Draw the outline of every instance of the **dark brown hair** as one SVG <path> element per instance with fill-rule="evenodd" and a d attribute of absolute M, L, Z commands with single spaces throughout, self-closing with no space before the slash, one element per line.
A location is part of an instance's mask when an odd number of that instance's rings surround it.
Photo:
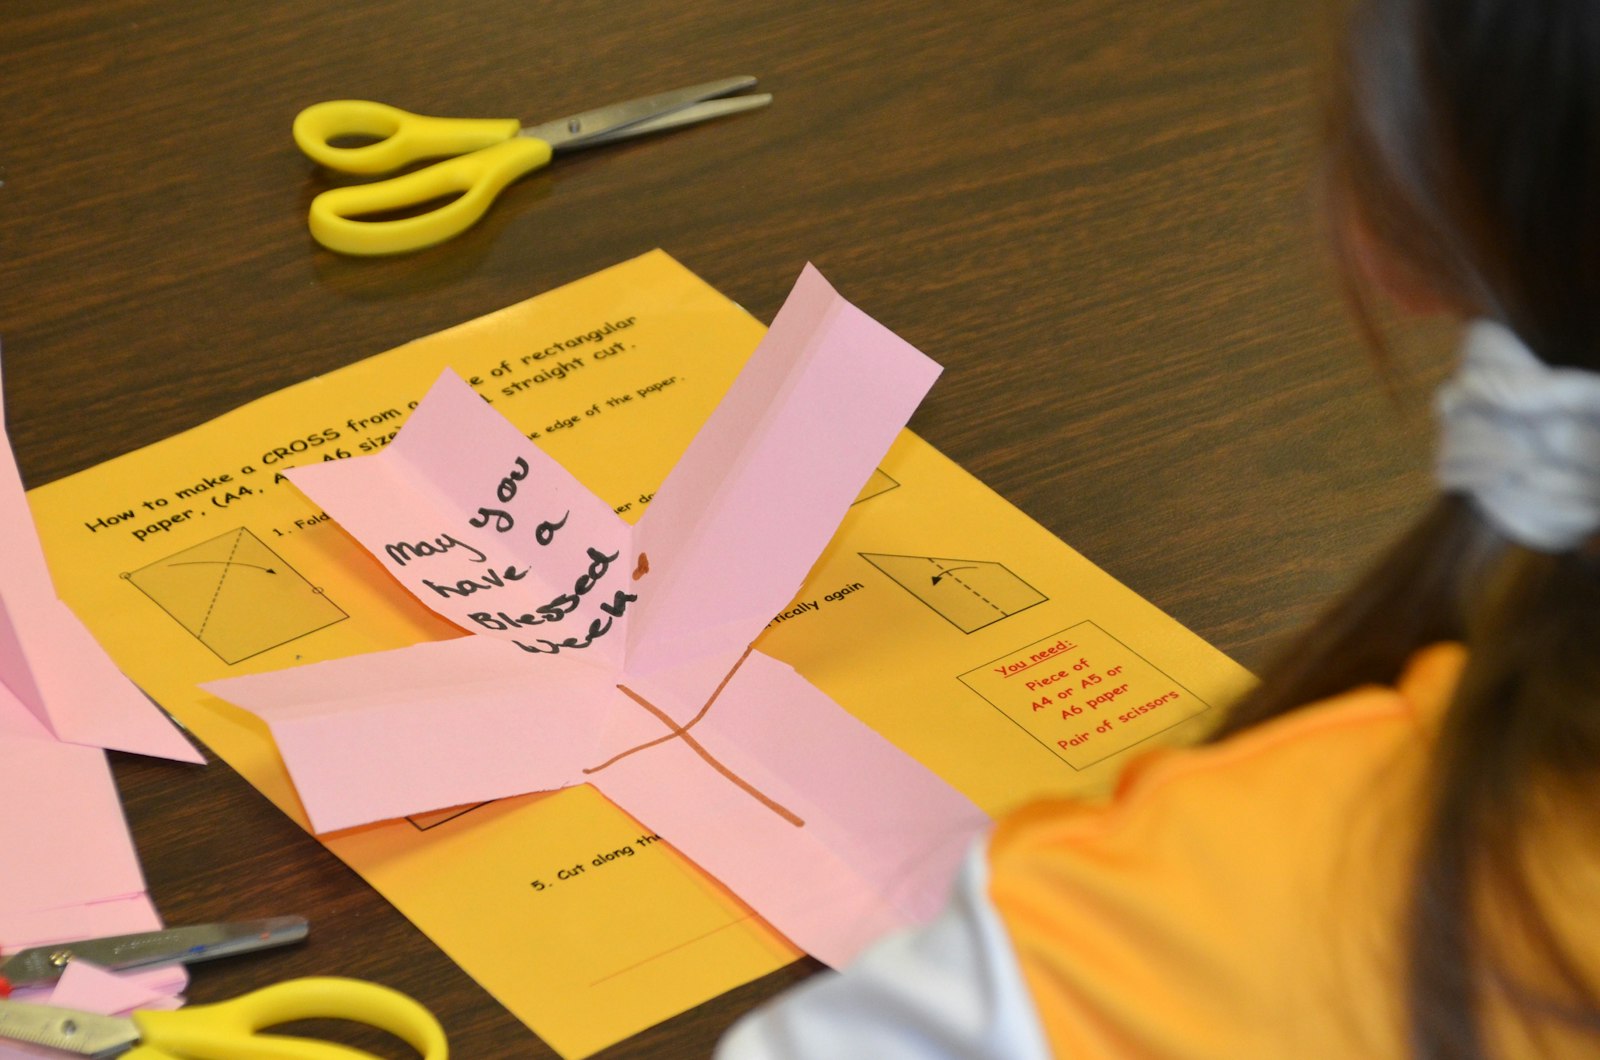
<path fill-rule="evenodd" d="M 1600 562 L 1592 545 L 1553 556 L 1508 542 L 1464 497 L 1444 495 L 1352 591 L 1298 639 L 1230 715 L 1218 739 L 1358 684 L 1395 681 L 1410 654 L 1433 641 L 1460 640 L 1469 648 L 1468 666 L 1447 712 L 1435 751 L 1405 926 L 1410 1043 L 1419 1058 L 1475 1058 L 1491 1056 L 1484 1002 L 1498 994 L 1534 1039 L 1551 1029 L 1591 1034 L 1600 1049 L 1600 995 L 1540 904 L 1529 861 L 1538 852 L 1529 844 L 1551 792 L 1560 792 L 1560 813 L 1595 821 L 1600 797 Z M 1326 184 L 1337 249 L 1363 325 L 1371 327 L 1371 270 L 1362 266 L 1372 248 L 1465 316 L 1491 317 L 1512 328 L 1545 362 L 1600 371 L 1600 4 L 1592 0 L 1355 0 L 1329 111 Z M 1517 962 L 1506 954 L 1505 924 L 1516 930 Z M 1493 907 L 1502 933 L 1491 937 L 1482 914 Z"/>

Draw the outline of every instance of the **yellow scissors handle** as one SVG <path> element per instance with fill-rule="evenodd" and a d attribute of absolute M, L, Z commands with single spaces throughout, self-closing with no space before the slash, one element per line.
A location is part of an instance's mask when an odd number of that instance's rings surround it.
<path fill-rule="evenodd" d="M 314 239 L 329 249 L 351 255 L 384 255 L 420 249 L 452 238 L 471 226 L 483 215 L 500 191 L 517 178 L 550 162 L 552 147 L 542 139 L 518 137 L 407 174 L 370 184 L 339 187 L 321 193 L 310 203 L 309 226 Z M 366 216 L 418 207 L 450 195 L 458 196 L 433 209 L 394 219 L 362 220 Z"/>
<path fill-rule="evenodd" d="M 477 150 L 515 137 L 521 127 L 517 119 L 450 119 L 419 115 L 389 105 L 365 100 L 336 100 L 315 104 L 298 113 L 292 128 L 293 139 L 304 154 L 327 167 L 354 174 L 375 175 L 395 170 L 413 162 Z M 335 141 L 346 138 L 376 139 L 358 146 L 338 146 Z"/>
<path fill-rule="evenodd" d="M 264 1028 L 297 1020 L 327 1018 L 357 1021 L 385 1030 L 411 1045 L 426 1060 L 448 1060 L 448 1047 L 444 1032 L 432 1013 L 409 996 L 379 984 L 347 978 L 315 977 L 285 981 L 224 1002 L 194 1006 L 174 1011 L 135 1012 L 133 1019 L 142 1036 L 142 1043 L 123 1055 L 126 1060 L 377 1060 L 372 1054 L 335 1043 L 290 1036 L 257 1033 Z"/>

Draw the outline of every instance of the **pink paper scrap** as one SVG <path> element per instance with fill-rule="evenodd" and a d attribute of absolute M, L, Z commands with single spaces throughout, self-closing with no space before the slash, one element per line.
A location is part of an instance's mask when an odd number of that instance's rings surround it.
<path fill-rule="evenodd" d="M 69 742 L 197 763 L 204 760 L 164 715 L 118 668 L 79 620 L 56 596 L 8 437 L 0 421 L 0 682 L 57 737 Z"/>

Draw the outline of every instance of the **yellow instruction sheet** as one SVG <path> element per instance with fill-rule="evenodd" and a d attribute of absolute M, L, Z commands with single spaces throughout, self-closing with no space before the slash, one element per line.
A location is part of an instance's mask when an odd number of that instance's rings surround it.
<path fill-rule="evenodd" d="M 299 463 L 356 458 L 384 447 L 444 367 L 449 367 L 625 518 L 635 520 L 764 333 L 762 324 L 659 250 L 489 315 L 273 394 L 199 427 L 29 493 L 58 589 L 127 674 L 292 818 L 306 820 L 264 723 L 198 689 L 211 680 L 462 635 L 415 600 L 280 473 Z M 1038 795 L 1103 792 L 1133 749 L 1192 738 L 1251 681 L 1247 673 L 906 431 L 882 461 L 802 589 L 756 643 L 994 815 Z M 725 890 L 585 785 L 334 833 L 320 838 L 561 1055 L 583 1057 L 795 959 L 797 952 Z"/>

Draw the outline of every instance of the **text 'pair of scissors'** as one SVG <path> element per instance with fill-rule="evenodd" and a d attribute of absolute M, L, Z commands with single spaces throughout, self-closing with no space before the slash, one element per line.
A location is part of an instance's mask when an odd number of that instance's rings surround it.
<path fill-rule="evenodd" d="M 425 159 L 451 155 L 460 156 L 379 182 L 331 189 L 318 195 L 310 206 L 309 227 L 314 238 L 329 249 L 352 255 L 380 255 L 416 250 L 453 238 L 478 220 L 501 190 L 517 178 L 548 163 L 555 152 L 578 149 L 678 127 L 767 105 L 770 94 L 732 95 L 754 86 L 754 77 L 735 77 L 620 103 L 524 128 L 517 119 L 449 119 L 423 116 L 371 101 L 343 100 L 314 104 L 296 116 L 292 136 L 304 154 L 332 169 L 359 174 L 382 174 Z M 363 220 L 375 215 L 422 207 L 448 196 L 457 196 L 442 205 L 403 217 Z M 338 140 L 378 138 L 358 146 L 340 146 Z"/>
<path fill-rule="evenodd" d="M 432 1013 L 409 996 L 375 983 L 345 978 L 324 977 L 287 980 L 224 1002 L 192 1006 L 174 1011 L 141 1011 L 124 1018 L 9 1000 L 0 1000 L 0 1038 L 24 1042 L 99 1060 L 120 1056 L 130 1060 L 379 1060 L 370 1053 L 335 1043 L 300 1037 L 259 1033 L 265 1028 L 300 1020 L 329 1018 L 363 1023 L 385 1031 L 406 1042 L 426 1060 L 447 1060 L 448 1047 L 444 1032 Z"/>

